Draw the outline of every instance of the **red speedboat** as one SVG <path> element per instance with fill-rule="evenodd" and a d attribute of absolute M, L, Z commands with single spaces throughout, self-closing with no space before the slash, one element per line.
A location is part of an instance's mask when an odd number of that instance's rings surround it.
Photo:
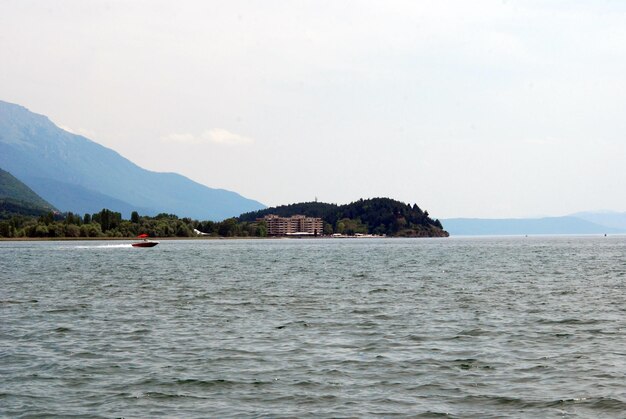
<path fill-rule="evenodd" d="M 142 239 L 143 240 L 138 242 L 132 243 L 133 248 L 134 247 L 153 247 L 160 243 L 156 241 L 152 241 L 148 240 L 148 234 L 142 234 L 138 236 L 137 237 Z"/>

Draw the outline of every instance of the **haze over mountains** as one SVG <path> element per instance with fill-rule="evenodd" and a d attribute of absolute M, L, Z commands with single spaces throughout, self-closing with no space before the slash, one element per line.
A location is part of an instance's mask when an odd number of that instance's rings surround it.
<path fill-rule="evenodd" d="M 104 208 L 120 212 L 127 218 L 133 210 L 146 215 L 166 213 L 203 220 L 219 220 L 264 208 L 263 204 L 227 190 L 209 188 L 176 173 L 161 173 L 145 170 L 117 153 L 86 138 L 63 130 L 52 123 L 47 117 L 33 113 L 21 106 L 0 101 L 0 168 L 9 172 L 58 209 L 78 213 L 94 213 Z"/>
<path fill-rule="evenodd" d="M 440 220 L 450 235 L 523 235 L 576 234 L 621 234 L 626 233 L 626 213 L 608 212 L 587 212 L 561 217 L 528 218 L 518 219 L 493 219 L 459 218 Z"/>
<path fill-rule="evenodd" d="M 574 214 L 572 216 L 597 224 L 626 232 L 626 212 L 602 211 L 596 212 L 582 212 Z"/>
<path fill-rule="evenodd" d="M 63 212 L 69 211 L 80 214 L 98 212 L 104 208 L 120 212 L 127 218 L 133 210 L 145 215 L 170 213 L 199 220 L 221 220 L 265 208 L 263 204 L 227 190 L 209 188 L 178 174 L 152 172 L 141 168 L 117 153 L 86 138 L 63 130 L 52 123 L 47 117 L 33 113 L 21 106 L 0 101 L 0 170 L 0 188 L 6 192 L 0 194 L 4 212 L 9 213 L 13 211 L 36 214 L 46 209 L 57 209 Z M 626 213 L 603 211 L 599 212 L 583 212 L 561 217 L 513 219 L 480 219 L 458 218 L 441 220 L 444 228 L 452 235 L 597 234 L 615 234 L 626 233 Z"/>

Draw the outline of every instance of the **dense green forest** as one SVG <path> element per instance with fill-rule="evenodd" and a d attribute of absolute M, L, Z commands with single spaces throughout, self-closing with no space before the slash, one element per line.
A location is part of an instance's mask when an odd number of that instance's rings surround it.
<path fill-rule="evenodd" d="M 390 236 L 447 236 L 439 220 L 430 218 L 428 212 L 421 209 L 416 204 L 410 205 L 388 198 L 375 198 L 366 200 L 362 199 L 345 205 L 340 205 L 315 202 L 301 203 L 269 208 L 262 210 L 243 214 L 238 218 L 242 222 L 250 222 L 270 214 L 274 214 L 286 217 L 298 214 L 322 218 L 325 224 L 324 233 L 329 234 L 335 233 L 348 234 L 362 233 L 367 234 L 382 234 Z"/>
<path fill-rule="evenodd" d="M 140 216 L 137 212 L 133 212 L 130 220 L 123 219 L 121 213 L 104 209 L 98 213 L 81 216 L 71 213 L 60 213 L 48 212 L 37 217 L 26 215 L 12 215 L 8 217 L 0 217 L 0 237 L 11 238 L 31 237 L 36 238 L 129 238 L 145 233 L 152 237 L 197 237 L 196 229 L 210 236 L 235 237 L 261 237 L 266 235 L 265 223 L 249 222 L 239 222 L 233 218 L 218 222 L 207 221 L 201 222 L 187 218 L 181 218 L 172 214 L 160 214 L 154 217 Z"/>
<path fill-rule="evenodd" d="M 0 220 L 9 219 L 14 216 L 41 216 L 47 214 L 50 210 L 31 203 L 10 198 L 0 198 Z"/>
<path fill-rule="evenodd" d="M 0 237 L 9 238 L 31 237 L 52 238 L 89 238 L 108 237 L 129 238 L 145 233 L 152 237 L 198 237 L 196 230 L 213 237 L 267 237 L 267 230 L 265 222 L 256 220 L 268 214 L 287 216 L 299 214 L 314 217 L 318 217 L 324 220 L 324 234 L 337 233 L 351 235 L 359 233 L 411 237 L 447 236 L 439 221 L 431 219 L 426 211 L 422 211 L 417 205 L 410 205 L 386 198 L 366 199 L 342 206 L 313 202 L 287 205 L 244 214 L 237 218 L 231 218 L 218 222 L 193 220 L 189 218 L 181 218 L 172 214 L 160 214 L 153 217 L 140 215 L 133 211 L 129 220 L 123 219 L 121 213 L 104 209 L 98 213 L 81 215 L 48 211 L 43 214 L 24 212 L 18 215 L 12 210 L 21 210 L 16 207 L 10 211 L 0 212 Z"/>

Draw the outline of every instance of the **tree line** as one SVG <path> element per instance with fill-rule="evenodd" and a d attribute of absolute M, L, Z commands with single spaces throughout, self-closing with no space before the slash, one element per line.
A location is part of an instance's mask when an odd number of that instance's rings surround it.
<path fill-rule="evenodd" d="M 173 214 L 162 213 L 155 216 L 141 216 L 135 211 L 131 213 L 130 219 L 124 219 L 121 213 L 105 209 L 97 213 L 80 215 L 70 212 L 64 213 L 48 212 L 38 217 L 23 215 L 13 215 L 7 219 L 0 221 L 0 237 L 9 238 L 126 238 L 135 237 L 141 234 L 147 234 L 152 237 L 194 237 L 198 235 L 194 230 L 200 231 L 209 236 L 220 237 L 263 237 L 267 235 L 267 230 L 264 222 L 241 222 L 234 218 L 227 219 L 219 222 L 207 221 L 202 222 L 188 218 L 180 218 Z"/>
<path fill-rule="evenodd" d="M 9 217 L 0 217 L 0 237 L 9 238 L 29 237 L 54 238 L 126 238 L 135 237 L 140 234 L 147 234 L 152 237 L 194 237 L 198 235 L 196 230 L 208 236 L 217 237 L 267 237 L 267 225 L 262 219 L 265 215 L 272 214 L 287 217 L 294 215 L 301 215 L 320 218 L 324 221 L 324 235 L 337 233 L 351 235 L 362 233 L 392 236 L 419 237 L 448 236 L 439 220 L 433 219 L 416 204 L 411 205 L 387 198 L 376 198 L 366 200 L 362 199 L 346 205 L 329 204 L 316 202 L 302 203 L 281 206 L 248 213 L 221 221 L 199 221 L 164 213 L 153 216 L 141 216 L 135 211 L 131 213 L 130 219 L 124 219 L 121 213 L 103 209 L 97 213 L 80 215 L 72 213 L 47 212 L 38 216 L 13 214 Z"/>

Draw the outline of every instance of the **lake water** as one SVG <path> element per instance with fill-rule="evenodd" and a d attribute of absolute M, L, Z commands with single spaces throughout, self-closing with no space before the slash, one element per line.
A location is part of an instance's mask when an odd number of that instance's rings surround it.
<path fill-rule="evenodd" d="M 407 417 L 626 417 L 626 236 L 411 239 L 349 239 L 165 241 L 153 249 L 138 249 L 116 242 L 0 242 L 0 417 Z"/>

